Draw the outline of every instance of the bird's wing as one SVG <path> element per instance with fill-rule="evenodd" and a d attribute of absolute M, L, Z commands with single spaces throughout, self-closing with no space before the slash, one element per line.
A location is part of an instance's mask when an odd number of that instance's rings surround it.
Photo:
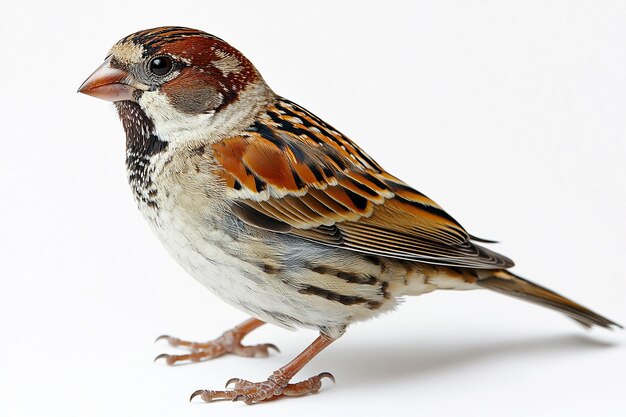
<path fill-rule="evenodd" d="M 436 264 L 480 268 L 505 268 L 514 265 L 511 260 L 471 242 L 471 237 L 464 228 L 432 200 L 386 172 L 351 141 L 308 111 L 289 101 L 280 98 L 244 134 L 219 141 L 212 145 L 213 155 L 219 164 L 218 172 L 233 199 L 233 212 L 248 224 L 282 233 L 287 233 L 320 243 L 372 255 Z"/>

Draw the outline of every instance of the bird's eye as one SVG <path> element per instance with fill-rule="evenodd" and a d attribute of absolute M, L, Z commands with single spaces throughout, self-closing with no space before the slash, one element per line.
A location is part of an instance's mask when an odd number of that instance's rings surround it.
<path fill-rule="evenodd" d="M 161 57 L 156 57 L 151 60 L 149 66 L 150 71 L 154 74 L 158 76 L 163 76 L 167 74 L 172 70 L 173 64 L 171 58 L 164 56 L 159 56 Z"/>

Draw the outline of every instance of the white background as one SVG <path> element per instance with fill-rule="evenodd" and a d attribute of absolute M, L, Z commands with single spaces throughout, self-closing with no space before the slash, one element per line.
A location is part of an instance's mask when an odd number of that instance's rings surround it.
<path fill-rule="evenodd" d="M 585 331 L 556 313 L 489 292 L 438 293 L 410 299 L 395 313 L 351 327 L 346 336 L 314 360 L 299 376 L 330 370 L 337 377 L 337 385 L 326 383 L 318 395 L 248 407 L 240 403 L 187 403 L 188 394 L 199 388 L 219 389 L 230 376 L 261 380 L 294 356 L 316 336 L 312 331 L 288 332 L 268 326 L 250 335 L 249 342 L 275 342 L 283 352 L 268 359 L 222 358 L 211 362 L 171 368 L 151 362 L 153 357 L 171 348 L 151 342 L 162 332 L 198 340 L 211 339 L 246 316 L 221 302 L 189 277 L 168 257 L 136 210 L 125 179 L 123 131 L 110 104 L 74 93 L 81 82 L 99 65 L 114 41 L 136 30 L 169 24 L 200 28 L 230 41 L 252 60 L 275 91 L 307 107 L 357 141 L 385 167 L 439 202 L 473 234 L 503 241 L 494 248 L 517 261 L 516 272 L 563 293 L 622 323 L 626 322 L 626 190 L 626 3 L 618 1 L 331 2 L 293 1 L 152 1 L 143 3 L 110 0 L 66 5 L 32 0 L 3 4 L 0 19 L 0 124 L 0 416 L 64 416 L 349 415 L 492 416 L 618 416 L 626 407 L 625 332 Z"/>

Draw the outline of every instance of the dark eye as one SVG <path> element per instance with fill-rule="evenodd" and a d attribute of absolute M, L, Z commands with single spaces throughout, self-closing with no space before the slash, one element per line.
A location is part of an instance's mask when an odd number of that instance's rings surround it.
<path fill-rule="evenodd" d="M 152 73 L 158 76 L 163 76 L 167 74 L 172 70 L 173 64 L 171 58 L 164 56 L 156 57 L 152 59 L 149 65 L 149 68 Z"/>

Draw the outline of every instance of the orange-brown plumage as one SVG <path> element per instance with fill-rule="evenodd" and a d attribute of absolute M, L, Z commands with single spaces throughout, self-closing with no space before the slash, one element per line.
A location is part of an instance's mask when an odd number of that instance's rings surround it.
<path fill-rule="evenodd" d="M 432 200 L 386 172 L 351 141 L 301 107 L 278 97 L 258 119 L 273 121 L 262 125 L 258 122 L 241 135 L 225 139 L 212 144 L 213 156 L 219 164 L 215 170 L 236 197 L 236 204 L 247 210 L 258 212 L 290 227 L 289 233 L 322 243 L 360 252 L 409 260 L 419 260 L 437 264 L 485 268 L 511 267 L 513 263 L 507 258 L 475 245 L 466 231 Z M 336 233 L 329 234 L 328 227 L 333 227 Z"/>

